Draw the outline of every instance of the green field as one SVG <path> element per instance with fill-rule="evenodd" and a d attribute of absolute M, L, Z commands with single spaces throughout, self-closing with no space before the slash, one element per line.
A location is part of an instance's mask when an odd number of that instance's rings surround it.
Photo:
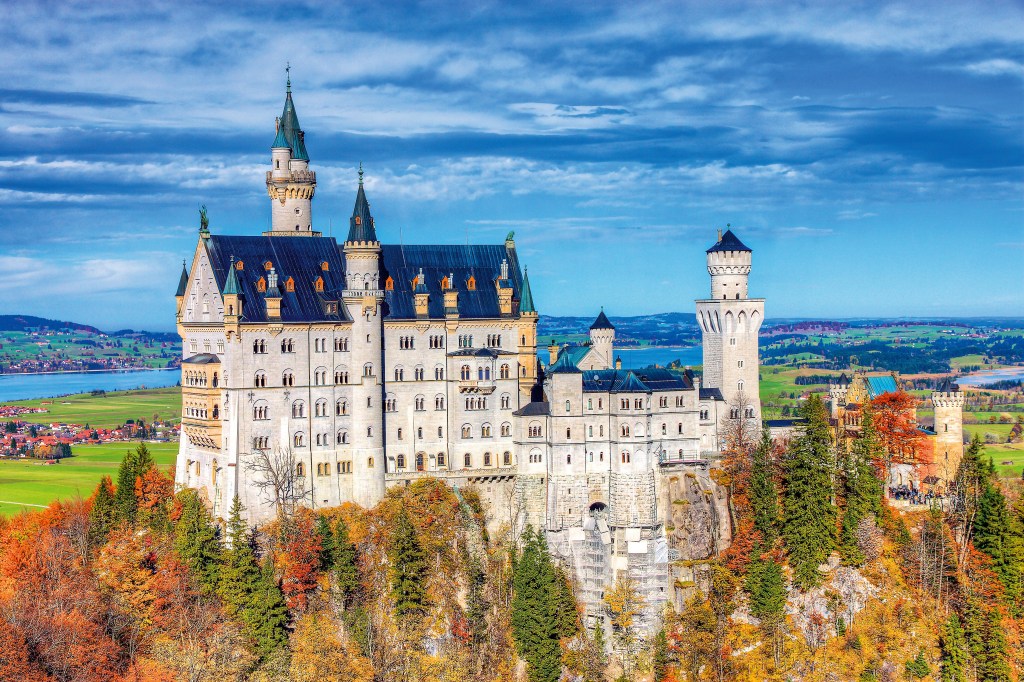
<path fill-rule="evenodd" d="M 10 331 L 0 332 L 0 364 L 11 364 L 32 361 L 58 362 L 62 360 L 86 362 L 99 362 L 120 358 L 132 358 L 135 366 L 157 368 L 167 367 L 173 358 L 180 357 L 180 343 L 172 340 L 157 340 L 128 335 L 120 336 L 98 335 L 80 330 L 71 332 L 38 332 Z"/>
<path fill-rule="evenodd" d="M 73 447 L 73 457 L 61 460 L 57 465 L 42 465 L 37 460 L 0 461 L 0 514 L 9 515 L 46 506 L 55 499 L 72 499 L 77 496 L 88 497 L 105 474 L 115 480 L 121 459 L 127 450 L 137 448 L 138 442 L 115 442 L 95 445 L 81 445 Z M 172 467 L 178 450 L 178 443 L 146 443 L 158 465 L 162 467 Z"/>
<path fill-rule="evenodd" d="M 180 421 L 181 389 L 176 387 L 158 389 L 112 392 L 97 396 L 86 394 L 73 395 L 60 398 L 19 401 L 12 401 L 7 404 L 46 408 L 47 412 L 21 415 L 19 419 L 33 423 L 47 424 L 56 422 L 82 424 L 88 424 L 93 427 L 111 428 L 124 424 L 126 420 L 143 418 L 147 423 L 153 422 L 155 414 L 161 420 Z"/>

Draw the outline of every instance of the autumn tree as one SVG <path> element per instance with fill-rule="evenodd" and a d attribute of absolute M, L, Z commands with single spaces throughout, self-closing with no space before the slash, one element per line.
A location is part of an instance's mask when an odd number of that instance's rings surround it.
<path fill-rule="evenodd" d="M 845 562 L 851 565 L 860 565 L 865 561 L 865 557 L 858 544 L 858 528 L 862 520 L 870 516 L 879 514 L 882 502 L 882 484 L 876 476 L 873 462 L 877 460 L 880 454 L 879 442 L 874 426 L 873 410 L 869 407 L 864 408 L 862 418 L 860 435 L 854 442 L 845 458 L 843 470 L 843 491 L 844 505 L 839 543 L 839 550 Z"/>
<path fill-rule="evenodd" d="M 785 467 L 785 490 L 782 534 L 786 544 L 795 584 L 803 590 L 821 583 L 821 576 L 818 566 L 826 561 L 835 546 L 836 510 L 832 500 L 833 449 L 827 409 L 819 396 L 811 396 L 802 407 L 802 415 L 807 422 L 802 434 L 790 444 Z"/>
<path fill-rule="evenodd" d="M 292 655 L 288 679 L 294 682 L 318 682 L 322 680 L 344 680 L 348 682 L 372 682 L 374 675 L 371 663 L 351 647 L 342 642 L 337 635 L 338 627 L 328 616 L 318 613 L 309 613 L 302 616 L 296 624 L 291 640 Z"/>
<path fill-rule="evenodd" d="M 320 571 L 321 535 L 316 532 L 316 514 L 308 509 L 301 509 L 296 512 L 293 517 L 285 519 L 281 525 L 281 549 L 278 568 L 281 572 L 281 590 L 285 597 L 286 602 L 291 609 L 305 610 L 309 603 L 309 598 L 316 589 Z"/>
<path fill-rule="evenodd" d="M 894 463 L 917 464 L 921 458 L 925 441 L 924 435 L 917 426 L 915 415 L 917 398 L 907 392 L 901 391 L 880 394 L 870 402 L 870 409 L 873 414 L 873 424 L 877 433 L 884 470 L 886 483 L 884 493 L 888 498 L 888 482 L 891 478 L 891 470 Z"/>
<path fill-rule="evenodd" d="M 625 573 L 619 575 L 611 589 L 606 592 L 604 598 L 611 622 L 613 637 L 616 647 L 620 652 L 620 659 L 624 675 L 629 679 L 636 667 L 640 640 L 638 630 L 637 616 L 641 615 L 646 602 L 638 590 L 635 581 Z"/>

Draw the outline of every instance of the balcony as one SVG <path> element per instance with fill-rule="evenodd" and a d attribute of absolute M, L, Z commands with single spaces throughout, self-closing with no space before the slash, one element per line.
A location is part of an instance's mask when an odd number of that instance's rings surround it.
<path fill-rule="evenodd" d="M 491 380 L 461 380 L 458 385 L 460 393 L 477 394 L 489 395 L 495 391 L 496 387 L 495 381 Z"/>
<path fill-rule="evenodd" d="M 294 170 L 289 172 L 286 176 L 274 178 L 274 171 L 266 171 L 266 183 L 271 184 L 304 183 L 316 184 L 316 175 L 314 171 L 304 170 Z"/>

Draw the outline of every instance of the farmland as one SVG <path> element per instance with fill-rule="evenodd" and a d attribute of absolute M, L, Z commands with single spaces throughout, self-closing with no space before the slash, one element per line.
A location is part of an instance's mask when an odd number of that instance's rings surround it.
<path fill-rule="evenodd" d="M 156 421 L 155 416 L 161 420 L 180 421 L 180 388 L 168 388 L 113 392 L 96 395 L 81 394 L 52 399 L 14 401 L 9 404 L 27 407 L 41 407 L 47 411 L 43 413 L 26 414 L 21 417 L 23 421 L 42 424 L 62 423 L 88 424 L 94 428 L 113 428 L 131 420 L 143 419 L 147 422 Z"/>

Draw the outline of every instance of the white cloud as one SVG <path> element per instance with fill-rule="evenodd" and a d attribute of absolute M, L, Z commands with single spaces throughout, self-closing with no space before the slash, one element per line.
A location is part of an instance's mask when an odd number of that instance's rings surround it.
<path fill-rule="evenodd" d="M 1006 75 L 1024 78 L 1024 64 L 1008 59 L 990 59 L 982 61 L 970 63 L 961 67 L 963 70 L 976 75 L 987 76 L 1002 76 Z"/>

